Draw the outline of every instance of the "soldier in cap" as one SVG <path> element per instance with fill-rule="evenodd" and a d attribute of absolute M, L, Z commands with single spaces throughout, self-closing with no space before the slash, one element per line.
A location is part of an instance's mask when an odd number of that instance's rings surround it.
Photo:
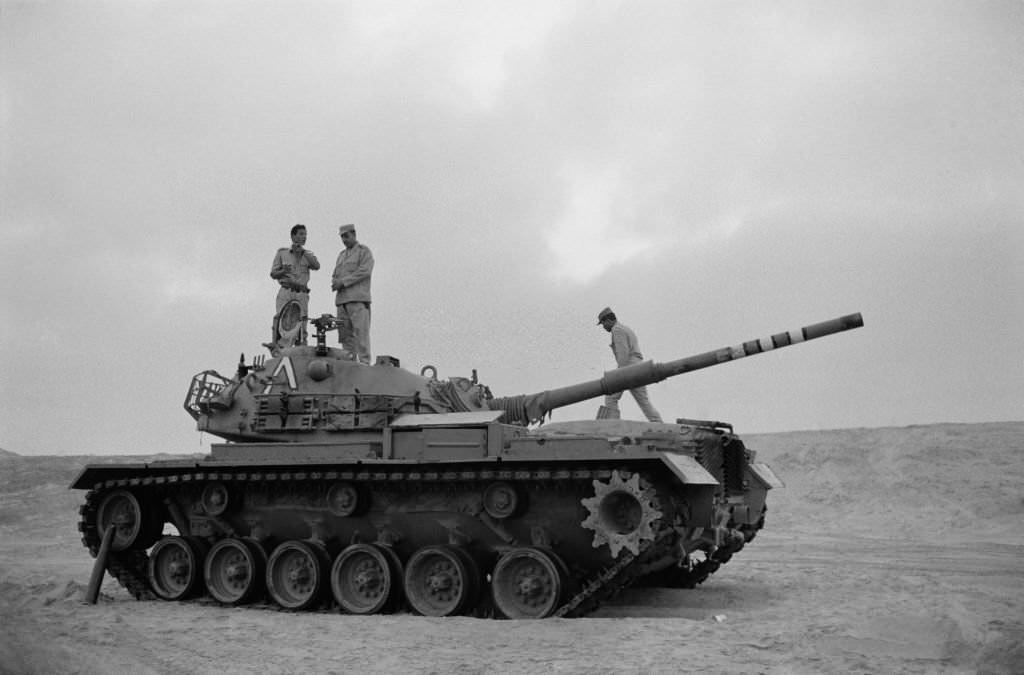
<path fill-rule="evenodd" d="M 298 339 L 301 343 L 305 343 L 306 339 L 305 321 L 308 317 L 309 285 L 310 270 L 318 270 L 321 266 L 313 252 L 304 248 L 307 237 L 306 227 L 302 224 L 296 224 L 291 229 L 290 234 L 292 243 L 290 247 L 277 249 L 269 276 L 278 282 L 280 287 L 276 299 L 274 338 L 275 344 L 279 338 L 277 317 L 289 302 L 296 301 L 301 309 Z"/>
<path fill-rule="evenodd" d="M 642 362 L 643 358 L 636 335 L 633 330 L 618 321 L 616 314 L 607 306 L 598 314 L 598 324 L 611 334 L 611 346 L 618 368 Z M 629 390 L 649 422 L 662 422 L 661 416 L 651 403 L 645 385 Z M 619 400 L 622 395 L 622 391 L 606 395 L 605 404 L 598 410 L 598 419 L 620 419 Z"/>
<path fill-rule="evenodd" d="M 339 227 L 339 234 L 344 245 L 338 257 L 332 278 L 331 288 L 336 292 L 335 302 L 339 323 L 339 342 L 362 363 L 370 363 L 370 328 L 371 278 L 374 262 L 370 249 L 357 241 L 354 224 L 346 224 Z"/>

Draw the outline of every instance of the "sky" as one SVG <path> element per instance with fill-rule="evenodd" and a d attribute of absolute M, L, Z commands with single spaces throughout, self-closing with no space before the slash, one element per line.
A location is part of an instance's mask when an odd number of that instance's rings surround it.
<path fill-rule="evenodd" d="M 192 375 L 210 368 L 230 376 L 243 352 L 249 361 L 269 338 L 277 285 L 268 272 L 293 223 L 304 223 L 323 268 L 312 275 L 311 315 L 334 312 L 329 276 L 340 245 L 336 227 L 350 222 L 374 255 L 372 352 L 396 356 L 409 371 L 435 365 L 440 377 L 477 375 L 497 395 L 528 393 L 598 378 L 615 364 L 596 315 L 606 305 L 637 332 L 645 357 L 661 363 L 860 311 L 866 327 L 667 380 L 648 389 L 663 418 L 727 420 L 741 433 L 1024 419 L 1024 3 L 1019 1 L 785 2 L 256 2 L 0 1 L 0 346 L 0 447 L 23 455 L 201 453 L 220 439 L 199 433 L 182 406 Z M 593 418 L 600 400 L 554 411 L 553 420 Z M 622 414 L 641 418 L 627 393 Z"/>

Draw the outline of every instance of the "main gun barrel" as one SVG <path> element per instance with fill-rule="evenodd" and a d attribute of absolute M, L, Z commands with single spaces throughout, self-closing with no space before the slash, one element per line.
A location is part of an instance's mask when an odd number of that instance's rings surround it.
<path fill-rule="evenodd" d="M 489 402 L 489 408 L 505 410 L 506 422 L 526 424 L 542 420 L 547 413 L 555 409 L 604 395 L 615 393 L 659 382 L 670 377 L 830 335 L 863 326 L 861 313 L 855 313 L 788 331 L 664 363 L 646 361 L 606 372 L 602 378 L 533 394 L 494 399 Z"/>

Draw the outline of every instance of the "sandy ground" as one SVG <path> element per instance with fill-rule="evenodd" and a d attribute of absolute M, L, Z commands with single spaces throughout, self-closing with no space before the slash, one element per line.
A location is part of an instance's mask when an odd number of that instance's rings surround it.
<path fill-rule="evenodd" d="M 66 488 L 83 463 L 124 458 L 0 456 L 0 672 L 7 673 L 631 673 L 691 672 L 744 673 L 1024 673 L 1024 422 L 785 433 L 745 438 L 788 484 L 770 495 L 768 525 L 759 538 L 697 590 L 630 589 L 587 619 L 506 622 L 463 618 L 430 619 L 405 614 L 358 618 L 329 612 L 294 614 L 263 608 L 226 608 L 202 601 L 192 604 L 136 601 L 108 577 L 98 605 L 81 603 L 93 563 L 75 531 L 82 493 Z"/>

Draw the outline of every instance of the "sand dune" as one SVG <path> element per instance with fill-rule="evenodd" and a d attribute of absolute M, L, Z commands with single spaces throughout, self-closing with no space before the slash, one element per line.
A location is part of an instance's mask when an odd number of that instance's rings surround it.
<path fill-rule="evenodd" d="M 201 601 L 189 604 L 136 601 L 108 578 L 97 606 L 81 604 L 92 563 L 75 530 L 82 493 L 66 488 L 85 462 L 124 461 L 124 457 L 24 457 L 0 451 L 0 673 L 244 673 L 255 672 L 552 673 L 630 673 L 700 671 L 726 673 L 1024 673 L 1024 422 L 782 433 L 744 437 L 788 484 L 770 495 L 768 524 L 758 539 L 697 590 L 631 589 L 587 619 L 534 622 L 423 618 L 405 614 L 358 618 L 329 612 L 294 614 L 259 608 L 232 609 Z"/>

